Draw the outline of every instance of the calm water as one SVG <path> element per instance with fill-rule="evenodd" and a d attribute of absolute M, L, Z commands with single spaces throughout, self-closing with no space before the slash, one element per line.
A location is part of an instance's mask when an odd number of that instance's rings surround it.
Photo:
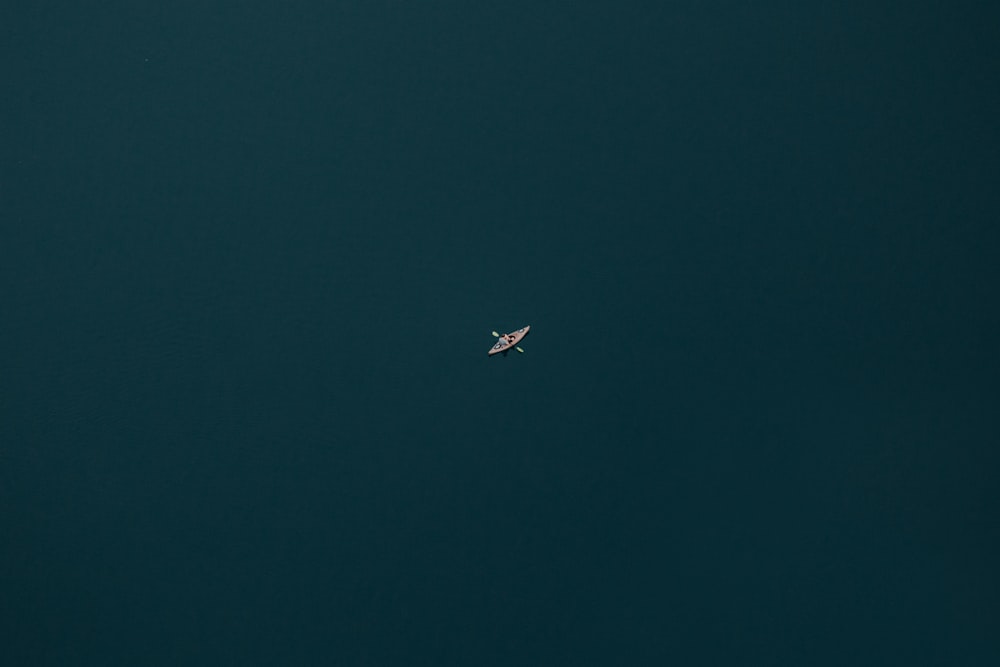
<path fill-rule="evenodd" d="M 42 2 L 7 14 L 0 238 L 0 656 L 4 665 L 291 664 L 781 664 L 994 664 L 1000 659 L 998 553 L 997 215 L 999 14 L 985 3 L 882 3 L 882 9 L 715 2 L 668 8 L 659 3 L 494 4 L 346 2 L 74 7 Z M 487 359 L 491 333 L 532 325 L 523 355 Z"/>

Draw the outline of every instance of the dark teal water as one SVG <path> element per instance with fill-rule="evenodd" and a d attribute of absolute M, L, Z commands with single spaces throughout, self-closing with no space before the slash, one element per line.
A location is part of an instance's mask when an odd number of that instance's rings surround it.
<path fill-rule="evenodd" d="M 78 6 L 44 1 L 2 13 L 5 86 L 0 237 L 0 656 L 4 665 L 297 664 L 807 664 L 995 664 L 998 658 L 998 308 L 998 21 L 989 3 L 855 3 L 856 7 L 718 1 L 666 7 L 663 3 L 214 3 Z M 523 355 L 487 359 L 491 333 L 532 325 Z"/>

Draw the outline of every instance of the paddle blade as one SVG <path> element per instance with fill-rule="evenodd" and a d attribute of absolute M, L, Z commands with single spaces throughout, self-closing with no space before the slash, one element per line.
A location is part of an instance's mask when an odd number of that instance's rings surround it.
<path fill-rule="evenodd" d="M 491 332 L 494 337 L 499 337 L 500 335 L 498 332 L 494 331 Z"/>
<path fill-rule="evenodd" d="M 520 353 L 524 353 L 524 351 L 520 346 L 516 346 L 515 349 Z"/>

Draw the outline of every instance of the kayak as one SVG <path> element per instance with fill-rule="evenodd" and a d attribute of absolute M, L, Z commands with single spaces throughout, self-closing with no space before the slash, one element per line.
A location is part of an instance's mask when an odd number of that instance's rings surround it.
<path fill-rule="evenodd" d="M 497 336 L 498 340 L 487 353 L 491 356 L 498 353 L 504 353 L 515 347 L 529 332 L 531 326 L 526 326 L 513 332 Z"/>

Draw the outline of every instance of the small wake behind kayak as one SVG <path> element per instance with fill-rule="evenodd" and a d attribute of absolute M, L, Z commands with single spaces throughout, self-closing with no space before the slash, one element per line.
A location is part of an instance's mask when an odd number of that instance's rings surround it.
<path fill-rule="evenodd" d="M 512 349 L 517 349 L 518 352 L 524 352 L 516 345 L 529 333 L 530 325 L 517 330 L 517 331 L 501 335 L 493 331 L 493 335 L 498 337 L 498 340 L 489 351 L 487 355 L 491 356 L 500 353 L 505 353 Z"/>

